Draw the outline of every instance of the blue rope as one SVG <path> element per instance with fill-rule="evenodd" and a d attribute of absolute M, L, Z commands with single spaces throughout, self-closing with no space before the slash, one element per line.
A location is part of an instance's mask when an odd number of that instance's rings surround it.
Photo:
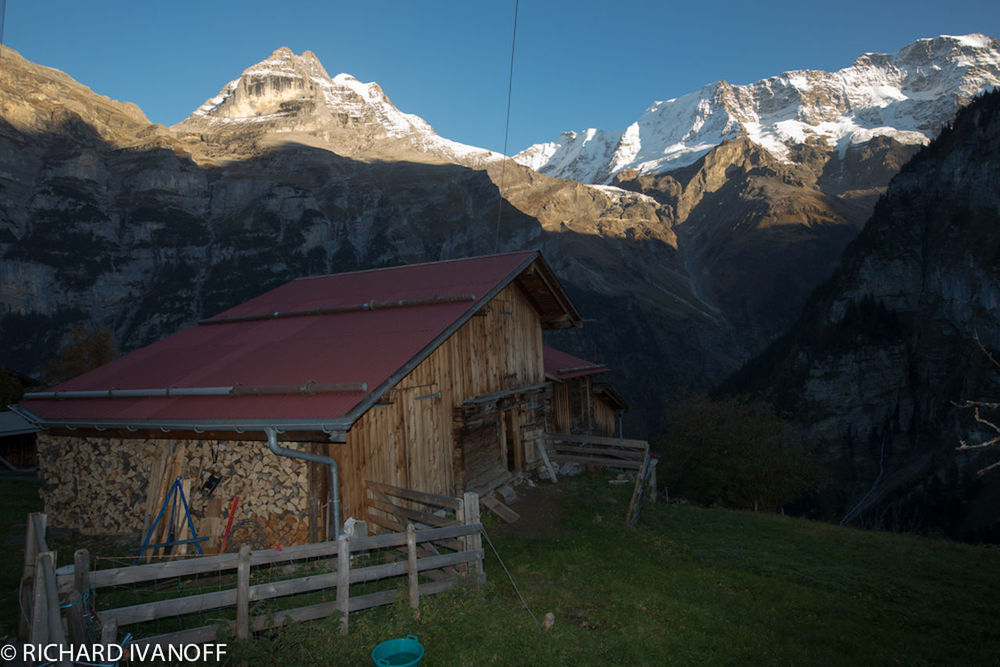
<path fill-rule="evenodd" d="M 61 604 L 60 607 L 64 609 L 71 607 L 86 601 L 90 598 L 90 591 L 86 591 L 82 597 L 74 602 Z"/>

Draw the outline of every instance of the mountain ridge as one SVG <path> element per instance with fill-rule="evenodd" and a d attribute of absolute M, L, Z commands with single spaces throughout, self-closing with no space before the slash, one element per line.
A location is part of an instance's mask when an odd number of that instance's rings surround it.
<path fill-rule="evenodd" d="M 1000 350 L 1000 162 L 1000 91 L 976 99 L 931 143 L 906 164 L 892 182 L 863 231 L 846 249 L 837 271 L 816 289 L 800 317 L 787 332 L 724 384 L 721 391 L 765 394 L 804 426 L 804 435 L 835 472 L 836 486 L 819 495 L 818 506 L 823 518 L 844 518 L 883 528 L 932 531 L 967 540 L 1000 540 L 1000 526 L 994 512 L 1000 481 L 996 474 L 980 478 L 975 473 L 995 457 L 987 450 L 955 452 L 960 439 L 977 440 L 984 432 L 971 416 L 955 407 L 962 401 L 1000 396 L 1000 375 L 976 342 L 978 336 L 987 350 Z"/>
<path fill-rule="evenodd" d="M 314 55 L 282 49 L 250 67 L 173 128 L 147 123 L 77 83 L 45 96 L 45 73 L 23 63 L 0 71 L 0 353 L 7 364 L 19 355 L 35 368 L 75 323 L 88 322 L 112 327 L 123 350 L 133 348 L 299 275 L 540 247 L 592 324 L 571 336 L 554 336 L 551 341 L 571 352 L 613 367 L 636 429 L 649 432 L 670 396 L 708 388 L 770 342 L 794 320 L 811 289 L 832 271 L 842 250 L 857 233 L 885 185 L 912 148 L 882 137 L 848 149 L 843 157 L 815 145 L 796 147 L 796 160 L 785 163 L 743 135 L 719 144 L 685 168 L 653 174 L 621 171 L 608 186 L 546 176 L 495 154 L 459 155 L 424 122 L 393 107 L 381 87 L 343 75 L 331 78 Z"/>
<path fill-rule="evenodd" d="M 378 83 L 363 83 L 345 72 L 331 78 L 317 57 L 309 50 L 298 56 L 288 47 L 280 47 L 266 59 L 244 70 L 240 77 L 226 84 L 218 94 L 208 100 L 172 129 L 182 134 L 202 134 L 206 130 L 231 133 L 247 132 L 247 125 L 262 125 L 261 132 L 293 136 L 297 133 L 309 133 L 349 157 L 370 157 L 379 144 L 386 141 L 395 143 L 390 152 L 395 157 L 409 149 L 412 157 L 481 167 L 488 162 L 501 159 L 500 154 L 440 137 L 426 121 L 414 114 L 404 113 L 394 106 Z M 362 136 L 363 140 L 347 141 L 350 133 Z"/>
<path fill-rule="evenodd" d="M 555 141 L 531 146 L 514 156 L 516 160 L 543 173 L 590 183 L 608 183 L 622 170 L 635 170 L 644 175 L 688 166 L 723 140 L 745 135 L 780 159 L 789 161 L 791 145 L 819 142 L 843 156 L 848 146 L 886 135 L 904 144 L 925 144 L 956 111 L 977 93 L 1000 84 L 1000 41 L 977 33 L 963 36 L 941 36 L 916 40 L 893 54 L 864 53 L 849 66 L 838 71 L 794 70 L 741 86 L 718 81 L 680 97 L 652 104 L 639 119 L 619 133 L 591 128 L 582 132 L 565 132 Z"/>

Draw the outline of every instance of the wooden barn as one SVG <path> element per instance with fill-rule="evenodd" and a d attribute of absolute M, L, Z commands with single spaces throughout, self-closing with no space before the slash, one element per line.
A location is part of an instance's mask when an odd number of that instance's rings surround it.
<path fill-rule="evenodd" d="M 566 434 L 585 434 L 603 436 L 621 435 L 621 418 L 627 406 L 618 394 L 607 384 L 596 381 L 598 377 L 611 371 L 608 367 L 579 358 L 546 345 L 544 349 L 544 360 L 546 377 L 552 384 L 553 425 L 555 432 Z"/>
<path fill-rule="evenodd" d="M 96 533 L 138 532 L 148 525 L 172 479 L 183 478 L 194 515 L 215 521 L 237 496 L 236 523 L 264 544 L 291 544 L 331 538 L 349 517 L 366 518 L 366 480 L 445 495 L 492 490 L 516 473 L 540 466 L 545 433 L 552 431 L 552 383 L 547 382 L 541 331 L 580 326 L 580 318 L 539 251 L 505 254 L 298 279 L 52 389 L 28 394 L 15 410 L 39 427 L 39 458 L 45 504 L 51 523 Z"/>

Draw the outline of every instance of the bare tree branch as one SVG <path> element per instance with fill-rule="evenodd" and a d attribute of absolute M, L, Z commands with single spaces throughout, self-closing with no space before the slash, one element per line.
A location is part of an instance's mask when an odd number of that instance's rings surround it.
<path fill-rule="evenodd" d="M 1000 362 L 994 357 L 992 353 L 987 350 L 985 346 L 982 342 L 979 335 L 978 330 L 975 330 L 974 337 L 980 349 L 987 358 L 991 361 L 993 365 L 1000 369 Z"/>
<path fill-rule="evenodd" d="M 992 469 L 1000 467 L 1000 461 L 998 461 L 984 468 L 977 471 L 977 476 L 981 476 Z"/>
<path fill-rule="evenodd" d="M 953 405 L 961 409 L 968 409 L 982 407 L 992 409 L 1000 409 L 1000 402 L 974 401 L 968 401 L 968 400 L 961 403 L 952 402 Z"/>
<path fill-rule="evenodd" d="M 971 445 L 960 438 L 960 445 L 955 451 L 964 451 L 987 448 L 1000 443 L 1000 427 L 993 421 L 982 416 L 981 409 L 995 410 L 1000 409 L 1000 402 L 986 401 L 973 401 L 967 400 L 960 403 L 953 403 L 958 409 L 973 410 L 973 419 L 980 424 L 997 435 L 993 437 Z M 980 350 L 994 366 L 1000 369 L 1000 363 L 997 359 L 985 346 L 982 342 L 979 333 L 975 330 L 974 337 Z M 990 465 L 977 471 L 977 475 L 981 476 L 988 471 L 1000 467 L 1000 460 Z"/>

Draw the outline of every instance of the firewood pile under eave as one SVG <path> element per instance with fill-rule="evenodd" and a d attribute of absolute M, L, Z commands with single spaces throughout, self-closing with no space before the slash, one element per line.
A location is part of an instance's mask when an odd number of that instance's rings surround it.
<path fill-rule="evenodd" d="M 150 440 L 40 434 L 38 440 L 39 465 L 42 482 L 40 493 L 52 526 L 71 528 L 87 534 L 117 534 L 140 533 L 161 508 L 171 484 L 179 477 L 189 482 L 188 501 L 198 535 L 216 532 L 221 519 L 226 519 L 233 497 L 240 496 L 234 519 L 234 532 L 242 533 L 244 542 L 264 546 L 296 544 L 308 541 L 308 487 L 309 473 L 307 463 L 271 454 L 264 442 L 252 441 L 186 440 L 164 439 Z M 219 480 L 214 489 L 202 488 L 213 476 Z M 211 544 L 217 542 L 219 535 L 209 535 Z"/>

